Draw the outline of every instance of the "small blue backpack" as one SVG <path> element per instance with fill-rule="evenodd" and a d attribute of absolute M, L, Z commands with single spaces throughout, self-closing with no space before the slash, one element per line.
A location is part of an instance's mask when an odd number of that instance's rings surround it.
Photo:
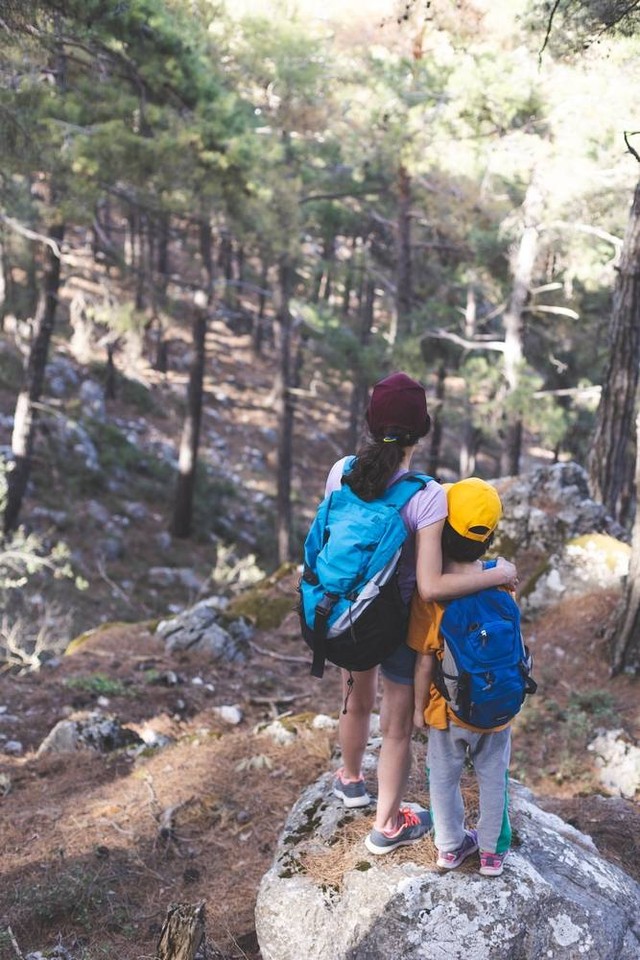
<path fill-rule="evenodd" d="M 409 533 L 400 512 L 414 494 L 425 487 L 432 478 L 419 474 L 407 473 L 390 485 L 381 497 L 373 501 L 362 501 L 345 481 L 356 460 L 354 456 L 346 461 L 341 487 L 330 494 L 320 504 L 305 541 L 303 574 L 299 583 L 300 602 L 298 607 L 302 636 L 313 652 L 312 676 L 323 676 L 325 659 L 348 670 L 367 670 L 381 662 L 405 639 L 408 615 L 398 588 L 396 570 L 402 546 Z"/>
<path fill-rule="evenodd" d="M 535 692 L 538 686 L 531 676 L 532 658 L 523 641 L 519 608 L 511 594 L 500 588 L 488 588 L 479 592 L 447 602 L 439 629 L 444 646 L 442 658 L 437 657 L 434 683 L 457 718 L 479 729 L 490 729 L 507 723 L 519 712 L 526 696 Z M 491 560 L 484 567 L 496 564 Z"/>

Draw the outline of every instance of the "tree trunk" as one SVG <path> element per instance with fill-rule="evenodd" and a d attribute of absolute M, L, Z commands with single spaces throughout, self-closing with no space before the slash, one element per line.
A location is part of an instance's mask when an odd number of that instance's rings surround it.
<path fill-rule="evenodd" d="M 465 383 L 464 404 L 464 412 L 459 459 L 459 474 L 462 479 L 475 474 L 478 439 L 478 432 L 473 423 L 471 404 L 468 385 Z M 476 293 L 473 283 L 469 283 L 467 287 L 467 295 L 465 311 L 464 336 L 469 341 L 473 341 L 476 335 L 477 321 L 477 302 Z"/>
<path fill-rule="evenodd" d="M 157 256 L 157 269 L 158 275 L 157 286 L 159 298 L 159 302 L 162 308 L 166 308 L 167 294 L 167 288 L 170 268 L 169 255 L 170 215 L 166 213 L 162 213 L 159 218 L 158 229 Z"/>
<path fill-rule="evenodd" d="M 163 925 L 157 947 L 155 960 L 195 960 L 196 955 L 205 942 L 205 905 L 203 901 L 193 905 L 182 903 L 173 904 L 169 909 Z"/>
<path fill-rule="evenodd" d="M 511 262 L 513 285 L 503 320 L 505 332 L 504 369 L 506 384 L 503 453 L 501 460 L 501 474 L 506 475 L 518 475 L 520 468 L 522 433 L 522 415 L 516 396 L 520 384 L 524 355 L 523 349 L 524 311 L 529 296 L 538 247 L 543 198 L 534 178 L 529 185 L 522 208 L 523 218 L 523 231 L 519 242 L 512 252 Z"/>
<path fill-rule="evenodd" d="M 199 223 L 199 247 L 201 262 L 201 279 L 206 291 L 209 302 L 211 302 L 213 295 L 213 287 L 215 276 L 215 271 L 213 253 L 213 241 L 210 221 L 208 216 L 203 216 Z"/>
<path fill-rule="evenodd" d="M 263 259 L 259 284 L 260 288 L 258 296 L 258 311 L 254 321 L 253 336 L 253 349 L 256 356 L 261 356 L 265 337 L 265 313 L 267 294 L 267 288 L 269 273 L 267 262 Z"/>
<path fill-rule="evenodd" d="M 629 572 L 626 581 L 625 591 L 619 609 L 618 617 L 608 635 L 611 654 L 611 666 L 613 675 L 625 670 L 640 672 L 640 510 L 636 510 L 633 526 Z M 640 412 L 636 418 L 636 448 L 635 481 L 636 490 L 640 490 Z"/>
<path fill-rule="evenodd" d="M 179 469 L 171 531 L 173 535 L 179 538 L 188 538 L 191 532 L 194 493 L 202 411 L 206 332 L 207 324 L 207 310 L 203 299 L 203 306 L 197 306 L 192 326 L 192 337 L 194 353 L 190 370 L 187 397 L 187 409 L 182 431 L 179 454 Z"/>
<path fill-rule="evenodd" d="M 432 476 L 436 478 L 439 464 L 440 450 L 442 436 L 442 423 L 440 414 L 444 405 L 446 374 L 446 369 L 444 363 L 440 363 L 437 373 L 436 390 L 436 400 L 432 414 L 432 426 L 430 436 L 429 454 L 427 472 Z"/>
<path fill-rule="evenodd" d="M 0 330 L 4 330 L 4 321 L 7 311 L 7 299 L 9 286 L 7 282 L 7 276 L 8 272 L 7 265 L 6 250 L 4 240 L 3 231 L 0 229 Z"/>
<path fill-rule="evenodd" d="M 17 400 L 12 438 L 13 466 L 7 477 L 8 486 L 4 517 L 4 532 L 9 533 L 16 528 L 31 469 L 36 430 L 37 406 L 42 393 L 50 341 L 54 327 L 60 281 L 61 261 L 48 244 L 45 250 L 45 265 L 42 290 L 34 322 L 34 335 L 30 350 L 24 384 Z M 55 224 L 48 233 L 60 248 L 65 230 L 64 224 Z"/>
<path fill-rule="evenodd" d="M 140 312 L 144 310 L 145 304 L 145 291 L 147 275 L 146 236 L 146 228 L 147 216 L 141 212 L 137 219 L 137 234 L 135 240 L 137 253 L 136 254 L 136 267 L 137 265 L 135 292 L 135 309 Z"/>
<path fill-rule="evenodd" d="M 109 400 L 114 400 L 117 394 L 116 385 L 117 379 L 116 375 L 115 354 L 117 347 L 115 342 L 109 342 L 106 347 L 107 353 L 107 370 L 105 382 L 105 397 Z"/>
<path fill-rule="evenodd" d="M 326 265 L 324 276 L 324 288 L 322 294 L 322 298 L 327 305 L 331 300 L 333 289 L 333 277 L 335 261 L 336 243 L 335 236 L 332 236 L 325 241 L 324 257 Z"/>
<path fill-rule="evenodd" d="M 401 165 L 398 172 L 398 208 L 396 248 L 397 252 L 396 284 L 397 288 L 396 299 L 396 336 L 401 339 L 411 333 L 412 287 L 411 215 L 411 179 L 405 167 Z"/>
<path fill-rule="evenodd" d="M 343 315 L 348 316 L 350 311 L 351 303 L 351 294 L 354 281 L 355 265 L 355 260 L 357 245 L 357 238 L 353 236 L 351 244 L 351 255 L 347 263 L 344 280 L 342 300 L 342 311 Z"/>
<path fill-rule="evenodd" d="M 276 539 L 279 565 L 289 561 L 291 553 L 292 524 L 291 487 L 294 409 L 293 398 L 290 392 L 292 371 L 291 357 L 292 321 L 289 306 L 293 280 L 293 269 L 289 261 L 285 261 L 280 265 L 279 278 L 279 301 L 277 319 L 279 331 L 280 363 L 275 386 L 279 433 L 278 451 Z"/>
<path fill-rule="evenodd" d="M 358 447 L 362 420 L 366 404 L 368 389 L 368 383 L 361 364 L 355 366 L 353 387 L 351 396 L 348 439 L 348 449 L 355 451 Z M 370 277 L 366 284 L 366 291 L 364 300 L 361 305 L 359 339 L 360 346 L 364 350 L 369 342 L 373 325 L 375 297 L 375 281 Z"/>
<path fill-rule="evenodd" d="M 595 433 L 588 459 L 590 486 L 593 497 L 605 505 L 610 515 L 622 523 L 628 523 L 631 517 L 636 495 L 633 491 L 634 477 L 633 427 L 637 395 L 640 358 L 640 181 L 636 187 L 625 234 L 613 292 L 610 338 L 610 352 L 597 414 Z"/>
<path fill-rule="evenodd" d="M 218 263 L 224 277 L 225 281 L 223 300 L 225 304 L 231 307 L 235 305 L 236 297 L 236 292 L 233 286 L 233 246 L 231 236 L 225 231 L 222 235 L 220 241 Z"/>

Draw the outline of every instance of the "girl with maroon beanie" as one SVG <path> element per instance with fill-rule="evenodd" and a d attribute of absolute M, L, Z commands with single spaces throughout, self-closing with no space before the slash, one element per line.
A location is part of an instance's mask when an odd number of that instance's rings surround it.
<path fill-rule="evenodd" d="M 354 682 L 350 690 L 348 712 L 340 714 L 339 729 L 342 765 L 335 775 L 334 792 L 348 808 L 363 807 L 370 803 L 361 767 L 369 735 L 371 715 L 378 693 L 378 673 L 382 674 L 382 697 L 380 713 L 382 740 L 377 772 L 378 794 L 375 825 L 364 842 L 372 854 L 383 854 L 420 839 L 432 828 L 430 813 L 418 805 L 402 803 L 410 769 L 413 725 L 413 679 L 416 654 L 405 642 L 406 622 L 398 623 L 399 645 L 379 667 L 353 673 Z M 418 441 L 428 434 L 431 425 L 423 386 L 402 372 L 385 377 L 374 386 L 366 413 L 369 435 L 345 480 L 362 500 L 373 500 L 404 473 L 408 472 Z M 408 607 L 416 585 L 423 600 L 445 600 L 492 586 L 512 585 L 516 577 L 516 566 L 501 558 L 495 568 L 480 570 L 471 577 L 442 573 L 441 534 L 447 514 L 446 493 L 434 479 L 412 497 L 401 512 L 409 533 L 397 568 L 400 593 Z M 333 465 L 326 481 L 325 496 L 340 487 L 347 458 L 343 458 Z M 350 671 L 343 670 L 343 691 L 346 698 Z"/>

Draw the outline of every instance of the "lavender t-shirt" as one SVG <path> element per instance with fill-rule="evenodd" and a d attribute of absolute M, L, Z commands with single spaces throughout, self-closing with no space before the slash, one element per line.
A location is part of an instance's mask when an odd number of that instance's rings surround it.
<path fill-rule="evenodd" d="M 403 600 L 408 603 L 412 595 L 416 582 L 415 534 L 417 530 L 428 526 L 447 517 L 447 504 L 445 491 L 440 484 L 433 480 L 414 495 L 402 509 L 401 514 L 407 527 L 409 534 L 403 546 L 398 569 L 398 583 Z M 336 462 L 329 472 L 325 487 L 325 496 L 340 488 L 341 481 L 346 461 L 350 458 L 346 457 Z M 408 471 L 403 469 L 396 472 L 390 479 L 390 484 Z"/>

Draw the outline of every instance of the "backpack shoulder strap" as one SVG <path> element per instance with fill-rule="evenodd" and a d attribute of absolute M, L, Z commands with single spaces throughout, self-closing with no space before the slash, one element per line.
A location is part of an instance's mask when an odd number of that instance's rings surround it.
<path fill-rule="evenodd" d="M 398 478 L 394 483 L 390 485 L 380 499 L 386 503 L 399 509 L 405 505 L 418 491 L 424 489 L 433 478 L 425 474 L 415 473 L 407 473 Z"/>

